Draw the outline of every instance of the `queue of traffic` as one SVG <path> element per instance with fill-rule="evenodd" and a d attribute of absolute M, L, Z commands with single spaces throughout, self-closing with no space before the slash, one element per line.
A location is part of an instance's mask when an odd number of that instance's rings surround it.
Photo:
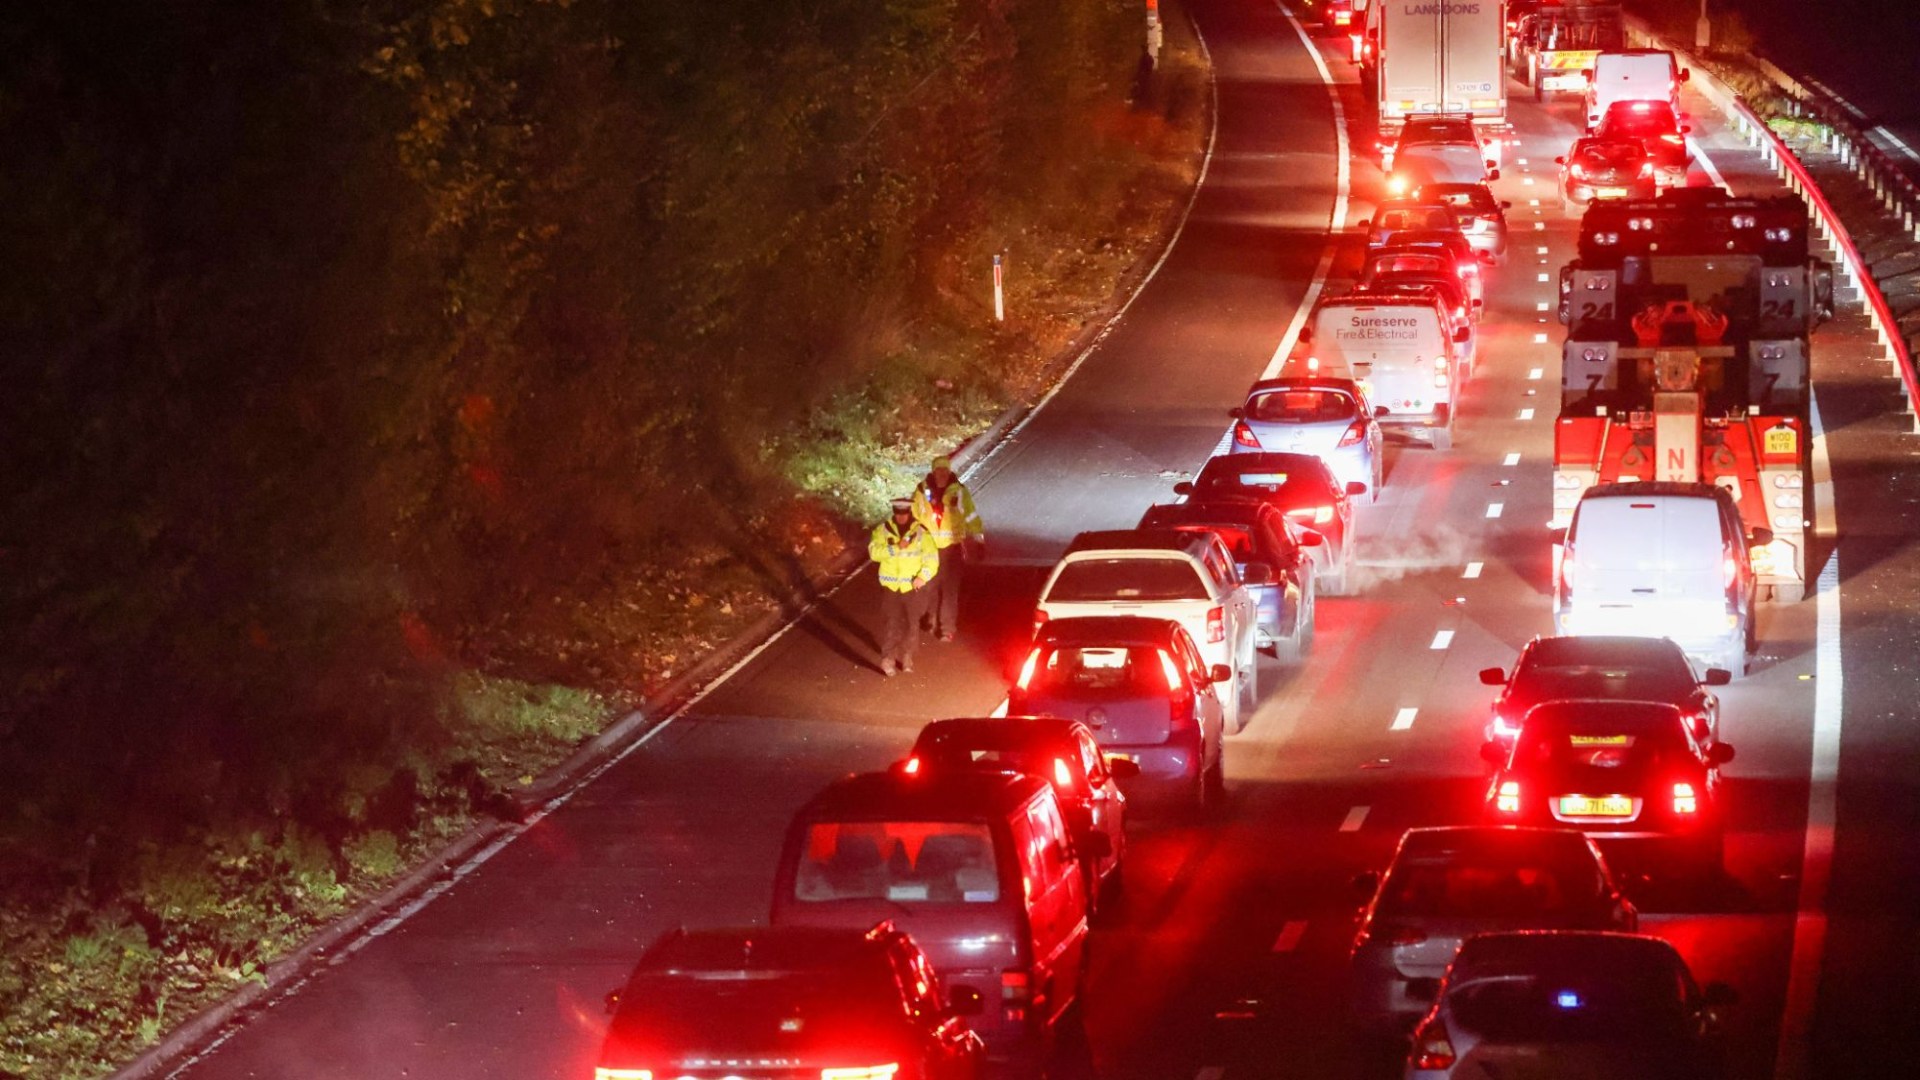
<path fill-rule="evenodd" d="M 1086 986 L 1090 926 L 1124 884 L 1131 808 L 1162 808 L 1204 823 L 1221 805 L 1227 753 L 1260 704 L 1261 654 L 1295 665 L 1310 662 L 1318 598 L 1355 590 L 1356 503 L 1379 498 L 1389 436 L 1447 452 L 1476 372 L 1486 286 L 1512 244 L 1496 182 L 1505 100 L 1387 102 L 1379 74 L 1386 192 L 1370 222 L 1364 267 L 1352 288 L 1319 299 L 1277 374 L 1250 387 L 1221 451 L 1131 528 L 1077 535 L 1042 584 L 1003 715 L 930 722 L 891 769 L 836 780 L 795 814 L 779 861 L 768 927 L 668 934 L 607 1001 L 614 1017 L 595 1080 L 770 1076 L 833 1080 L 948 1080 L 994 1073 L 1043 1076 Z M 1567 42 L 1598 45 L 1579 67 L 1588 132 L 1560 159 L 1562 203 L 1583 216 L 1579 258 L 1562 272 L 1563 392 L 1555 439 L 1553 628 L 1480 680 L 1494 690 L 1481 753 L 1490 770 L 1482 821 L 1406 831 L 1386 866 L 1353 881 L 1359 912 L 1346 989 L 1356 1037 L 1383 1035 L 1404 1046 L 1405 1076 L 1713 1075 L 1727 987 L 1697 984 L 1674 946 L 1641 932 L 1632 887 L 1642 869 L 1705 880 L 1722 872 L 1721 769 L 1735 754 L 1721 738 L 1717 688 L 1743 675 L 1756 640 L 1755 604 L 1799 599 L 1805 589 L 1804 440 L 1807 336 L 1831 304 L 1830 279 L 1806 251 L 1805 216 L 1795 207 L 1684 187 L 1687 161 L 1673 57 L 1620 47 L 1604 12 L 1516 2 L 1494 27 L 1516 76 L 1543 96 L 1568 84 Z M 1450 36 L 1398 23 L 1387 5 L 1338 0 L 1314 8 L 1379 73 Z M 1660 558 L 1636 557 L 1652 536 Z"/>

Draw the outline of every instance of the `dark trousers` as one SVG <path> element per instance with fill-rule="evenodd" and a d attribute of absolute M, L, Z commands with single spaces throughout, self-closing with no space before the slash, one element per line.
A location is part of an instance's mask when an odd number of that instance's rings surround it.
<path fill-rule="evenodd" d="M 966 545 L 961 542 L 940 550 L 938 571 L 927 587 L 933 593 L 928 606 L 936 632 L 957 633 L 958 611 L 966 561 Z"/>
<path fill-rule="evenodd" d="M 920 635 L 920 621 L 927 609 L 927 603 L 933 582 L 919 589 L 905 592 L 882 588 L 879 648 L 881 659 L 909 660 L 912 656 Z M 937 574 L 932 581 L 937 582 L 941 575 Z"/>

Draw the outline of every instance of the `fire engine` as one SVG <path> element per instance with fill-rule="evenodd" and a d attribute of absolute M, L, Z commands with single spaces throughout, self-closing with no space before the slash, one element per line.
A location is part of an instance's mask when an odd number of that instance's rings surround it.
<path fill-rule="evenodd" d="M 1765 527 L 1774 539 L 1752 552 L 1761 598 L 1789 604 L 1804 597 L 1808 561 L 1807 438 L 1810 334 L 1832 314 L 1832 270 L 1809 252 L 1807 207 L 1796 197 L 1736 198 L 1717 188 L 1687 188 L 1649 199 L 1599 201 L 1583 217 L 1577 259 L 1561 270 L 1559 318 L 1568 328 L 1562 355 L 1561 405 L 1554 434 L 1553 527 L 1565 527 L 1586 488 L 1597 483 L 1656 480 L 1716 483 L 1733 493 L 1748 528 Z"/>

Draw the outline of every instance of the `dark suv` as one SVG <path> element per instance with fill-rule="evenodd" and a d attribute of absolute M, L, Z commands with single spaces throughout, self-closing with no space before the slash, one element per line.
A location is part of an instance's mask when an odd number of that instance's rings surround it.
<path fill-rule="evenodd" d="M 971 1080 L 979 1075 L 983 1045 L 963 1018 L 980 1012 L 984 1004 L 977 990 L 957 989 L 946 999 L 927 958 L 908 935 L 883 922 L 867 931 L 805 928 L 751 928 L 669 932 L 648 949 L 623 987 L 606 995 L 612 1020 L 595 1071 L 596 1080 L 642 1080 L 654 1077 L 705 1080 L 744 1076 L 799 1080 L 824 1076 L 884 1080 Z"/>
<path fill-rule="evenodd" d="M 1484 668 L 1479 674 L 1482 684 L 1503 688 L 1493 703 L 1484 738 L 1509 743 L 1518 732 L 1521 720 L 1533 706 L 1554 700 L 1591 699 L 1659 701 L 1679 708 L 1699 738 L 1716 738 L 1719 730 L 1719 700 L 1709 687 L 1729 684 L 1731 672 L 1713 667 L 1699 676 L 1682 648 L 1668 638 L 1595 636 L 1535 637 L 1523 649 L 1510 675 L 1501 668 Z"/>

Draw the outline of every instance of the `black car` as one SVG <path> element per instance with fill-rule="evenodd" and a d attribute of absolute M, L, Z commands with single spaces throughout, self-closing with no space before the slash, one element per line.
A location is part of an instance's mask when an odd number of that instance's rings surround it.
<path fill-rule="evenodd" d="M 671 931 L 646 951 L 624 986 L 606 995 L 611 1022 L 595 1072 L 596 1080 L 640 1080 L 670 1077 L 712 1080 L 743 1075 L 821 1076 L 883 1080 L 972 1080 L 979 1075 L 983 1044 L 964 1019 L 983 1010 L 981 994 L 964 987 L 945 1000 L 930 962 L 908 935 L 884 922 L 868 931 L 786 927 Z"/>
<path fill-rule="evenodd" d="M 1661 101 L 1621 101 L 1610 104 L 1595 130 L 1595 136 L 1607 140 L 1638 140 L 1648 153 L 1658 184 L 1665 187 L 1685 186 L 1690 157 L 1684 139 L 1691 127 L 1681 125 L 1671 105 Z"/>
<path fill-rule="evenodd" d="M 1529 709 L 1552 700 L 1587 699 L 1657 701 L 1677 706 L 1691 725 L 1697 738 L 1714 739 L 1719 733 L 1719 699 L 1707 688 L 1729 684 L 1732 675 L 1724 669 L 1709 669 L 1700 677 L 1680 646 L 1666 638 L 1587 636 L 1536 637 L 1524 646 L 1511 674 L 1500 668 L 1484 668 L 1479 674 L 1482 684 L 1503 688 L 1493 703 L 1484 738 L 1510 743 Z"/>
<path fill-rule="evenodd" d="M 1196 501 L 1220 498 L 1253 498 L 1274 506 L 1296 522 L 1323 534 L 1327 556 L 1317 564 L 1317 585 L 1323 591 L 1339 596 L 1347 590 L 1354 535 L 1352 496 L 1365 494 L 1369 486 L 1359 480 L 1341 484 L 1324 460 L 1312 454 L 1267 452 L 1222 455 L 1211 458 L 1193 481 L 1175 484 L 1174 491 Z"/>
<path fill-rule="evenodd" d="M 1676 856 L 1701 874 L 1717 873 L 1722 864 L 1724 821 L 1718 770 L 1735 756 L 1731 744 L 1699 738 L 1679 708 L 1665 702 L 1552 701 L 1529 710 L 1510 749 L 1496 740 L 1483 744 L 1483 756 L 1499 765 L 1487 793 L 1487 818 L 1491 823 L 1576 828 L 1599 840 L 1625 841 Z"/>
<path fill-rule="evenodd" d="M 1285 513 L 1262 501 L 1242 498 L 1220 498 L 1150 506 L 1138 524 L 1140 528 L 1206 529 L 1222 536 L 1242 573 L 1250 563 L 1266 563 L 1272 570 L 1271 580 L 1252 588 L 1258 608 L 1256 639 L 1258 647 L 1277 658 L 1297 663 L 1310 651 L 1314 633 L 1315 562 L 1311 551 L 1325 543 L 1321 535 L 1294 523 Z"/>
<path fill-rule="evenodd" d="M 898 767 L 907 774 L 926 775 L 956 769 L 1000 769 L 1037 775 L 1052 784 L 1086 870 L 1089 898 L 1097 898 L 1104 887 L 1114 887 L 1120 878 L 1125 850 L 1126 797 L 1118 781 L 1139 776 L 1139 765 L 1125 758 L 1107 760 L 1091 730 L 1081 721 L 1051 717 L 1010 716 L 1003 718 L 958 718 L 935 721 L 923 727 L 908 757 Z M 1104 843 L 1090 841 L 1095 832 L 1106 836 Z"/>

